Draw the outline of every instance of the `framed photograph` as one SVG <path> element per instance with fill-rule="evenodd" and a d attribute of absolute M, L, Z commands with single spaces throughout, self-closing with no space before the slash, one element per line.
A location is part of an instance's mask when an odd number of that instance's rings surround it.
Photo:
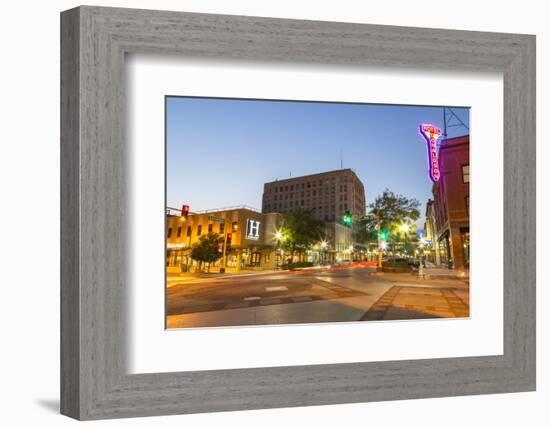
<path fill-rule="evenodd" d="M 203 327 L 469 317 L 469 261 L 470 239 L 469 208 L 469 107 L 427 106 L 167 96 L 165 105 L 166 123 L 166 328 Z M 272 162 L 256 162 L 251 159 L 276 159 Z M 369 204 L 366 189 L 374 194 Z M 392 142 L 386 145 L 379 144 L 384 139 Z"/>
<path fill-rule="evenodd" d="M 61 200 L 61 412 L 81 420 L 345 403 L 535 390 L 535 36 L 80 6 L 61 13 Z"/>

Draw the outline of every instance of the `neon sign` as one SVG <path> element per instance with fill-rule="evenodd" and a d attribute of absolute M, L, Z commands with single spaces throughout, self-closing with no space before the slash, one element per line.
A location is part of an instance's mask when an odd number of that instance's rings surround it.
<path fill-rule="evenodd" d="M 419 134 L 424 138 L 427 144 L 428 160 L 430 176 L 433 182 L 439 181 L 440 177 L 440 172 L 438 159 L 439 157 L 439 146 L 438 141 L 441 136 L 441 129 L 430 124 L 423 124 L 419 125 Z"/>

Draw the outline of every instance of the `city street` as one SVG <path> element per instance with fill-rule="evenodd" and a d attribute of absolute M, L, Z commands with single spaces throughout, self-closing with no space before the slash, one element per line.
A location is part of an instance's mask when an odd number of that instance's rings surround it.
<path fill-rule="evenodd" d="M 325 322 L 417 319 L 464 317 L 469 317 L 469 288 L 467 280 L 439 274 L 432 279 L 420 279 L 411 273 L 376 273 L 373 262 L 361 262 L 338 267 L 313 269 L 297 271 L 281 271 L 215 274 L 195 276 L 171 274 L 167 278 L 167 328 L 251 325 L 312 323 Z"/>

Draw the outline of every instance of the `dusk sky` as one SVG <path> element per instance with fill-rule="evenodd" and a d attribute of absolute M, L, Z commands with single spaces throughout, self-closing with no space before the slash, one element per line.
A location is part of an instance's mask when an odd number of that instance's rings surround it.
<path fill-rule="evenodd" d="M 418 133 L 419 123 L 429 123 L 443 127 L 443 107 L 429 107 L 284 101 L 231 100 L 208 98 L 168 97 L 167 103 L 167 203 L 169 207 L 181 208 L 181 204 L 189 204 L 191 211 L 245 205 L 261 209 L 263 183 L 283 179 L 339 169 L 341 152 L 343 153 L 343 167 L 353 169 L 365 186 L 367 205 L 386 188 L 421 202 L 421 218 L 416 224 L 422 229 L 426 201 L 432 197 L 431 182 L 428 173 L 426 143 Z M 452 109 L 469 127 L 469 110 L 465 108 Z M 469 133 L 464 127 L 452 127 L 448 129 L 448 137 Z"/>

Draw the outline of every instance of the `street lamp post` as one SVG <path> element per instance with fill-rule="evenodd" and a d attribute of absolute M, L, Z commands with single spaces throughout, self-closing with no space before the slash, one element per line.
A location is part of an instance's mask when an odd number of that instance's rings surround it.
<path fill-rule="evenodd" d="M 282 255 L 280 247 L 280 243 L 283 237 L 283 233 L 279 230 L 276 230 L 274 237 L 275 237 L 277 244 L 276 249 L 278 257 L 276 259 L 276 265 L 277 269 L 279 269 L 281 265 L 281 259 L 283 255 Z"/>
<path fill-rule="evenodd" d="M 327 242 L 323 240 L 320 244 L 320 246 L 322 250 L 323 257 L 322 258 L 322 264 L 325 264 L 326 262 L 326 254 Z"/>
<path fill-rule="evenodd" d="M 409 225 L 405 223 L 404 223 L 400 225 L 399 229 L 403 234 L 404 240 L 404 242 L 403 247 L 404 245 L 403 252 L 405 252 L 406 254 L 408 239 L 407 233 L 409 230 Z"/>
<path fill-rule="evenodd" d="M 380 216 L 378 212 L 374 215 L 376 216 L 377 224 L 377 228 L 378 248 L 378 268 L 382 268 L 382 255 L 381 248 L 382 250 L 381 239 L 381 229 Z"/>

